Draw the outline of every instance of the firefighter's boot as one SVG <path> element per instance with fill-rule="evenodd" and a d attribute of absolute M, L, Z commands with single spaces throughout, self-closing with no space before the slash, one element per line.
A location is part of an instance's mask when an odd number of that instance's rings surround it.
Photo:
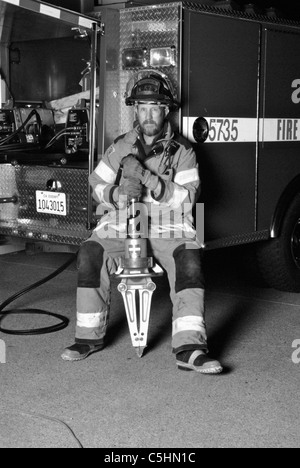
<path fill-rule="evenodd" d="M 216 360 L 212 359 L 202 350 L 196 350 L 194 351 L 185 351 L 177 354 L 177 365 L 180 370 L 193 371 L 204 374 L 219 374 L 224 370 L 220 363 Z"/>
<path fill-rule="evenodd" d="M 103 344 L 99 345 L 83 344 L 75 343 L 75 344 L 65 349 L 61 356 L 62 359 L 66 361 L 78 361 L 86 359 L 87 357 L 93 353 L 100 351 L 104 348 Z"/>

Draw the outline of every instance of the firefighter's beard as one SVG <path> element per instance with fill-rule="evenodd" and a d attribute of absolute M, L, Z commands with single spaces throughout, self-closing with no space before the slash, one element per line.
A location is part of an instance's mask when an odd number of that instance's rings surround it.
<path fill-rule="evenodd" d="M 157 123 L 155 121 L 151 120 L 147 120 L 140 124 L 140 128 L 141 127 L 143 133 L 147 136 L 152 137 L 157 135 L 160 133 L 161 129 Z"/>

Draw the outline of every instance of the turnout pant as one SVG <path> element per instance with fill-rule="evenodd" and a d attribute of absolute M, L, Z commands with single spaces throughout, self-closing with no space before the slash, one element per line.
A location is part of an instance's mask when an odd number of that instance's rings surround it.
<path fill-rule="evenodd" d="M 167 272 L 170 286 L 170 297 L 173 304 L 172 327 L 172 342 L 173 352 L 177 353 L 186 350 L 202 349 L 207 351 L 207 336 L 206 332 L 204 299 L 205 289 L 201 259 L 200 249 L 187 249 L 184 239 L 149 239 L 151 254 L 157 262 Z M 103 344 L 108 324 L 111 294 L 110 276 L 117 271 L 120 259 L 124 254 L 124 239 L 100 239 L 95 232 L 81 247 L 78 256 L 77 320 L 76 329 L 76 342 L 83 344 Z"/>

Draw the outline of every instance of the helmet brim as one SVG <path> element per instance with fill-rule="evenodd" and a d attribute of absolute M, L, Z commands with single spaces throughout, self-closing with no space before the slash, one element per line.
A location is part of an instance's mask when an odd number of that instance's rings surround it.
<path fill-rule="evenodd" d="M 149 95 L 148 97 L 142 96 L 140 97 L 138 96 L 126 98 L 125 102 L 127 106 L 133 106 L 139 104 L 151 104 L 155 105 L 166 106 L 170 108 L 171 109 L 176 109 L 179 107 L 178 103 L 168 99 L 167 100 L 165 96 L 162 96 L 160 100 L 159 97 Z"/>

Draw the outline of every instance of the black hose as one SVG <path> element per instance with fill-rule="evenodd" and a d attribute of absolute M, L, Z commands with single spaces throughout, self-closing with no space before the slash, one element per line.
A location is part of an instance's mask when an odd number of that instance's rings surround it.
<path fill-rule="evenodd" d="M 36 116 L 38 125 L 39 127 L 39 135 L 41 132 L 41 118 L 38 112 L 34 109 L 29 113 L 29 114 L 24 123 L 14 132 L 12 134 L 1 140 L 0 141 L 0 146 L 2 146 L 7 142 L 9 141 L 17 135 L 26 127 L 27 123 L 31 120 L 33 116 Z"/>
<path fill-rule="evenodd" d="M 75 255 L 60 267 L 52 273 L 43 279 L 39 281 L 19 292 L 13 295 L 0 305 L 0 324 L 7 315 L 23 313 L 41 315 L 47 315 L 56 318 L 61 321 L 58 324 L 51 326 L 37 329 L 11 330 L 0 327 L 0 331 L 3 333 L 13 335 L 36 335 L 47 334 L 55 332 L 63 329 L 67 327 L 69 323 L 69 319 L 62 315 L 37 309 L 15 309 L 3 311 L 7 306 L 17 299 L 44 284 L 57 276 L 65 270 L 69 266 L 74 262 L 77 257 L 77 253 Z"/>
<path fill-rule="evenodd" d="M 53 145 L 57 140 L 66 135 L 69 135 L 69 132 L 72 131 L 74 132 L 74 128 L 72 127 L 68 127 L 63 129 L 54 136 L 47 144 L 44 148 L 44 150 L 48 149 L 49 147 L 53 146 Z"/>
<path fill-rule="evenodd" d="M 39 144 L 29 143 L 17 143 L 13 144 L 8 144 L 0 146 L 0 154 L 3 153 L 3 152 L 8 154 L 9 151 L 20 152 L 26 151 L 26 150 L 30 149 L 31 151 L 34 150 L 42 149 L 40 145 Z"/>
<path fill-rule="evenodd" d="M 0 141 L 0 152 L 6 152 L 10 150 L 16 152 L 20 151 L 21 152 L 30 149 L 30 150 L 35 149 L 39 149 L 43 151 L 47 150 L 57 142 L 62 137 L 70 134 L 70 132 L 74 132 L 74 128 L 70 127 L 63 129 L 58 133 L 43 147 L 36 143 L 37 144 L 29 143 L 31 144 L 26 143 L 22 143 L 6 144 L 8 140 L 12 139 L 15 135 L 21 132 L 22 128 L 26 125 L 27 120 L 18 130 L 5 139 Z"/>

